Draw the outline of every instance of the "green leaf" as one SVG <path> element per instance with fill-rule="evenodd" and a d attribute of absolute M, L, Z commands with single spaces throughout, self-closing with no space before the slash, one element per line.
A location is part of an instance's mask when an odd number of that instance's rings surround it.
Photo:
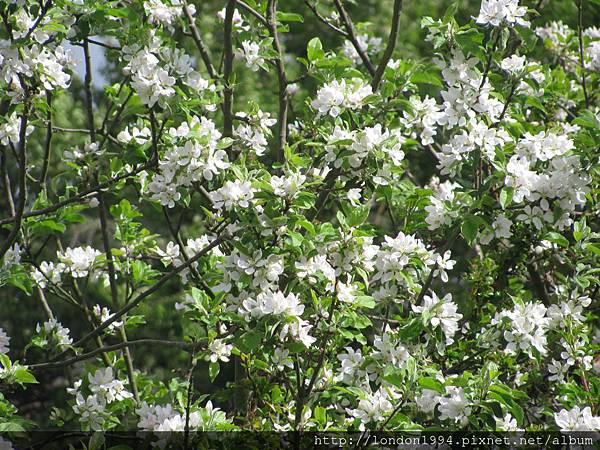
<path fill-rule="evenodd" d="M 217 149 L 224 149 L 228 148 L 234 143 L 234 139 L 228 137 L 224 137 L 220 139 L 217 145 Z"/>
<path fill-rule="evenodd" d="M 505 187 L 500 193 L 500 204 L 502 208 L 503 209 L 507 209 L 506 208 L 512 201 L 513 196 L 514 192 L 514 188 L 510 187 Z"/>
<path fill-rule="evenodd" d="M 288 236 L 286 240 L 292 247 L 300 247 L 304 239 L 302 235 L 302 234 L 299 233 L 294 231 L 288 231 L 287 234 Z"/>
<path fill-rule="evenodd" d="M 597 245 L 589 243 L 586 243 L 583 247 L 585 250 L 596 255 L 600 256 L 600 247 Z"/>
<path fill-rule="evenodd" d="M 322 406 L 318 406 L 316 407 L 315 407 L 313 415 L 316 421 L 321 425 L 325 425 L 327 422 L 327 414 L 325 408 L 321 407 Z"/>
<path fill-rule="evenodd" d="M 88 447 L 88 450 L 100 450 L 104 448 L 105 444 L 104 434 L 100 432 L 95 432 L 91 437 L 89 441 Z"/>
<path fill-rule="evenodd" d="M 354 302 L 353 303 L 358 306 L 363 308 L 372 309 L 376 306 L 376 303 L 374 298 L 370 296 L 358 296 L 354 298 Z"/>
<path fill-rule="evenodd" d="M 556 232 L 549 232 L 545 237 L 545 239 L 549 241 L 557 244 L 563 247 L 569 247 L 569 242 L 565 237 L 560 234 Z"/>
<path fill-rule="evenodd" d="M 4 369 L 8 369 L 8 368 L 12 367 L 11 361 L 7 355 L 3 353 L 0 353 L 0 363 Z"/>
<path fill-rule="evenodd" d="M 14 376 L 17 383 L 22 384 L 28 383 L 29 384 L 37 384 L 38 382 L 34 375 L 30 373 L 27 369 L 23 368 L 19 368 L 15 370 Z"/>
<path fill-rule="evenodd" d="M 342 228 L 347 229 L 348 227 L 348 225 L 345 217 L 342 211 L 340 210 L 339 209 L 336 213 L 336 217 L 339 223 L 342 227 Z"/>
<path fill-rule="evenodd" d="M 399 388 L 404 388 L 406 384 L 406 380 L 397 373 L 391 373 L 383 376 L 383 379 L 388 382 Z"/>
<path fill-rule="evenodd" d="M 263 340 L 263 334 L 255 330 L 251 330 L 241 335 L 239 339 L 238 346 L 243 352 L 248 353 L 258 348 L 261 344 Z"/>
<path fill-rule="evenodd" d="M 36 223 L 31 226 L 32 233 L 40 234 L 51 233 L 56 232 L 60 234 L 66 232 L 66 226 L 63 224 L 50 219 L 48 220 L 44 220 Z"/>
<path fill-rule="evenodd" d="M 547 114 L 547 112 L 544 106 L 540 100 L 534 97 L 529 96 L 526 100 L 525 104 L 529 105 L 541 111 L 546 114 Z"/>
<path fill-rule="evenodd" d="M 574 123 L 581 126 L 589 129 L 593 129 L 600 130 L 600 122 L 596 116 L 592 111 L 586 110 L 578 117 L 574 121 Z"/>
<path fill-rule="evenodd" d="M 399 338 L 405 340 L 410 340 L 413 338 L 419 336 L 423 329 L 422 321 L 418 318 L 414 318 L 399 330 Z"/>
<path fill-rule="evenodd" d="M 439 77 L 436 73 L 432 72 L 416 72 L 411 75 L 410 80 L 411 82 L 419 84 L 428 84 L 437 86 L 442 87 L 443 85 Z"/>
<path fill-rule="evenodd" d="M 435 379 L 430 377 L 423 377 L 418 380 L 420 386 L 424 388 L 439 392 L 440 393 L 444 394 L 445 393 L 445 389 L 442 383 Z"/>
<path fill-rule="evenodd" d="M 279 22 L 298 22 L 303 23 L 304 19 L 302 15 L 296 13 L 292 13 L 276 11 L 276 17 Z"/>
<path fill-rule="evenodd" d="M 364 223 L 367 219 L 369 215 L 370 211 L 370 205 L 363 205 L 352 209 L 350 213 L 346 218 L 346 222 L 349 227 L 355 227 L 360 225 Z"/>
<path fill-rule="evenodd" d="M 307 55 L 310 62 L 313 62 L 322 58 L 323 58 L 324 54 L 322 43 L 317 36 L 309 41 L 307 48 Z"/>
<path fill-rule="evenodd" d="M 314 235 L 315 234 L 315 230 L 314 225 L 310 222 L 304 219 L 296 221 L 298 222 L 295 223 L 300 226 L 306 230 L 310 235 Z"/>
<path fill-rule="evenodd" d="M 461 231 L 464 238 L 470 243 L 474 241 L 477 236 L 479 228 L 479 221 L 474 217 L 476 216 L 467 215 L 463 221 L 461 227 Z"/>
<path fill-rule="evenodd" d="M 583 239 L 586 234 L 588 234 L 590 229 L 586 226 L 586 222 L 584 217 L 583 219 L 574 223 L 574 230 L 573 235 L 576 241 L 579 242 Z"/>
<path fill-rule="evenodd" d="M 209 367 L 209 377 L 211 382 L 214 382 L 220 371 L 220 366 L 219 362 L 210 362 Z"/>

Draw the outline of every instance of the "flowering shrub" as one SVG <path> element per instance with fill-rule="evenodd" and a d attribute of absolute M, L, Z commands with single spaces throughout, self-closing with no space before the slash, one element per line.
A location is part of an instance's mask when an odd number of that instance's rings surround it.
<path fill-rule="evenodd" d="M 257 0 L 191 3 L 185 0 L 117 1 L 72 0 L 56 1 L 9 0 L 0 2 L 2 218 L 0 285 L 0 431 L 59 428 L 165 431 L 212 430 L 414 430 L 434 428 L 452 430 L 600 430 L 599 229 L 600 29 L 583 25 L 597 2 L 571 1 L 563 22 L 548 20 L 546 1 L 484 0 L 465 12 L 454 5 L 437 17 L 421 17 L 424 55 L 402 49 L 403 1 L 394 0 L 386 26 L 377 32 L 342 0 L 297 3 Z M 46 387 L 44 407 L 32 402 L 38 382 Z M 305 19 L 314 25 L 305 41 L 297 29 Z"/>

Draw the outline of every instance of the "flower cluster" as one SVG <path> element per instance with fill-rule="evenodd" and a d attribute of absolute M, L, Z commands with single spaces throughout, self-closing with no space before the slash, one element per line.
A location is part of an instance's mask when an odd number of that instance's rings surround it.
<path fill-rule="evenodd" d="M 195 183 L 205 180 L 211 180 L 222 171 L 229 167 L 225 151 L 219 148 L 221 134 L 216 128 L 214 123 L 204 117 L 200 118 L 193 116 L 189 122 L 184 122 L 177 128 L 171 128 L 168 133 L 174 142 L 159 160 L 159 167 L 160 173 L 154 176 L 148 186 L 148 191 L 152 199 L 169 208 L 173 208 L 176 202 L 181 199 L 181 188 L 189 188 Z"/>
<path fill-rule="evenodd" d="M 126 389 L 123 382 L 115 378 L 113 370 L 110 366 L 105 369 L 99 369 L 92 373 L 88 373 L 88 381 L 87 388 L 91 394 L 84 395 L 82 386 L 84 380 L 78 380 L 73 387 L 66 390 L 71 394 L 75 396 L 75 402 L 72 407 L 74 413 L 78 415 L 81 423 L 93 430 L 102 430 L 106 422 L 110 419 L 110 415 L 107 409 L 107 405 L 133 398 L 133 394 Z"/>
<path fill-rule="evenodd" d="M 350 80 L 335 80 L 326 84 L 318 90 L 316 98 L 312 101 L 311 106 L 321 115 L 327 114 L 334 118 L 340 115 L 344 109 L 356 110 L 362 107 L 366 98 L 373 94 L 371 87 L 359 78 L 354 78 Z"/>
<path fill-rule="evenodd" d="M 175 95 L 175 89 L 178 79 L 195 92 L 214 92 L 214 86 L 209 86 L 209 84 L 198 72 L 193 69 L 193 59 L 181 50 L 162 46 L 161 40 L 153 33 L 151 33 L 148 44 L 142 47 L 138 44 L 123 47 L 123 58 L 127 63 L 123 70 L 124 74 L 131 76 L 131 85 L 143 103 L 151 107 L 158 103 L 161 107 L 165 107 L 169 99 Z"/>
<path fill-rule="evenodd" d="M 270 128 L 276 123 L 276 120 L 271 118 L 269 113 L 264 112 L 259 109 L 251 114 L 247 114 L 243 112 L 238 113 L 235 117 L 242 122 L 233 130 L 233 135 L 237 140 L 237 146 L 241 150 L 248 150 L 259 156 L 263 155 L 267 149 L 268 142 L 267 139 L 271 134 Z"/>
<path fill-rule="evenodd" d="M 517 25 L 528 27 L 531 24 L 523 18 L 527 12 L 527 8 L 524 6 L 519 6 L 519 0 L 482 0 L 481 8 L 478 16 L 476 20 L 478 24 L 489 24 L 495 27 L 499 26 L 504 22 L 510 26 Z"/>
<path fill-rule="evenodd" d="M 136 411 L 139 418 L 137 426 L 140 430 L 159 432 L 183 432 L 186 428 L 186 414 L 178 411 L 169 403 L 164 406 L 158 405 L 150 405 L 144 401 Z M 199 408 L 190 412 L 188 420 L 189 429 L 194 430 L 211 430 L 218 429 L 225 426 L 230 423 L 226 417 L 224 412 L 219 409 L 214 407 L 211 401 L 208 401 L 204 408 Z"/>

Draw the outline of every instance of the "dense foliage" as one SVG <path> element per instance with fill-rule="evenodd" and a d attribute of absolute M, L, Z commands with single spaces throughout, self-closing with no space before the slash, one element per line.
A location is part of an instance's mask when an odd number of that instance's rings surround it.
<path fill-rule="evenodd" d="M 405 430 L 409 429 L 532 430 L 600 430 L 599 228 L 600 36 L 597 1 L 545 1 L 483 0 L 479 3 L 385 2 L 238 0 L 187 3 L 183 0 L 0 0 L 0 158 L 1 173 L 0 224 L 0 432 L 55 428 L 91 430 Z"/>

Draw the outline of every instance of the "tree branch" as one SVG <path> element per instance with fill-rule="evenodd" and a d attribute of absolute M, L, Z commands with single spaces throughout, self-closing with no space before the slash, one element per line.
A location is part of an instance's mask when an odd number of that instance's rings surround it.
<path fill-rule="evenodd" d="M 579 51 L 579 55 L 581 70 L 581 82 L 585 100 L 586 108 L 589 108 L 590 104 L 589 96 L 587 91 L 586 80 L 586 75 L 584 54 L 583 41 L 583 33 L 582 29 L 583 17 L 583 0 L 577 0 L 578 16 L 578 35 Z"/>
<path fill-rule="evenodd" d="M 146 298 L 159 290 L 170 280 L 175 276 L 187 268 L 211 250 L 224 242 L 225 238 L 222 234 L 187 261 L 174 269 L 162 277 L 153 285 L 145 291 L 138 295 L 137 297 L 99 325 L 96 329 L 92 331 L 73 344 L 73 347 L 77 347 L 91 339 L 101 334 L 104 329 L 141 303 Z M 56 357 L 59 358 L 67 352 L 63 352 Z"/>
<path fill-rule="evenodd" d="M 46 15 L 48 11 L 52 5 L 52 0 L 48 0 L 42 7 L 40 13 L 40 14 L 36 19 L 33 24 L 29 29 L 23 39 L 26 40 L 32 35 Z"/>
<path fill-rule="evenodd" d="M 232 137 L 233 133 L 233 89 L 231 83 L 231 78 L 233 70 L 233 46 L 232 39 L 233 17 L 237 0 L 228 0 L 225 16 L 224 25 L 224 72 L 223 76 L 224 82 L 224 98 L 223 102 L 224 128 L 223 137 Z M 228 153 L 231 153 L 231 147 L 228 147 Z"/>
<path fill-rule="evenodd" d="M 278 55 L 275 61 L 278 79 L 278 132 L 277 161 L 283 164 L 285 159 L 284 152 L 284 148 L 286 144 L 287 136 L 287 119 L 288 109 L 287 80 L 283 62 L 283 53 L 277 31 L 276 12 L 277 4 L 277 0 L 269 0 L 267 7 L 267 15 L 270 33 L 273 38 L 273 45 Z"/>
<path fill-rule="evenodd" d="M 316 6 L 311 4 L 309 0 L 304 0 L 304 2 L 317 18 L 320 21 L 332 30 L 346 38 L 348 38 L 348 33 L 333 24 L 329 21 L 321 14 L 319 12 Z"/>
<path fill-rule="evenodd" d="M 195 22 L 194 18 L 190 12 L 186 1 L 183 5 L 183 10 L 186 17 L 188 21 L 191 32 L 192 37 L 200 53 L 202 59 L 211 78 L 216 79 L 218 77 L 215 69 L 212 63 L 210 55 L 207 48 L 204 43 Z"/>
<path fill-rule="evenodd" d="M 266 18 L 260 14 L 260 13 L 244 2 L 240 0 L 237 0 L 237 5 L 242 9 L 246 11 L 252 15 L 260 21 L 264 26 L 268 28 L 269 24 Z"/>
<path fill-rule="evenodd" d="M 402 0 L 395 0 L 393 8 L 391 30 L 388 38 L 388 42 L 383 56 L 378 66 L 372 82 L 372 88 L 373 92 L 376 92 L 382 79 L 383 75 L 392 56 L 396 45 L 399 30 L 400 18 L 403 3 Z"/>
<path fill-rule="evenodd" d="M 156 339 L 139 339 L 101 347 L 87 353 L 61 361 L 28 365 L 28 369 L 33 371 L 63 368 L 74 364 L 83 361 L 90 359 L 97 355 L 126 348 L 133 346 L 146 344 L 174 346 L 186 349 L 192 348 L 198 344 L 179 341 L 172 341 Z"/>
<path fill-rule="evenodd" d="M 48 207 L 21 214 L 23 219 L 47 214 L 55 211 L 72 203 L 79 202 L 91 194 L 93 194 L 110 187 L 114 184 L 122 180 L 136 175 L 145 170 L 153 167 L 156 165 L 156 161 L 150 160 L 132 171 L 122 175 L 120 175 L 104 182 L 96 185 L 83 191 L 82 192 Z M 0 226 L 17 221 L 17 215 L 0 220 Z"/>
<path fill-rule="evenodd" d="M 27 170 L 26 143 L 26 132 L 28 123 L 28 119 L 31 106 L 27 97 L 24 107 L 20 122 L 19 145 L 19 201 L 15 209 L 17 213 L 13 216 L 14 224 L 7 238 L 0 247 L 0 259 L 2 259 L 8 250 L 13 244 L 20 230 L 23 217 L 26 200 L 26 174 Z"/>
<path fill-rule="evenodd" d="M 48 110 L 47 113 L 47 119 L 46 134 L 42 167 L 39 182 L 39 190 L 45 189 L 46 182 L 49 165 L 49 161 L 51 153 L 51 142 L 53 134 L 52 119 L 52 92 L 47 90 L 46 94 Z"/>
<path fill-rule="evenodd" d="M 365 65 L 370 75 L 373 77 L 375 76 L 375 69 L 368 56 L 360 45 L 357 36 L 352 20 L 349 16 L 344 7 L 341 0 L 334 0 L 335 5 L 345 26 L 349 39 Z"/>

